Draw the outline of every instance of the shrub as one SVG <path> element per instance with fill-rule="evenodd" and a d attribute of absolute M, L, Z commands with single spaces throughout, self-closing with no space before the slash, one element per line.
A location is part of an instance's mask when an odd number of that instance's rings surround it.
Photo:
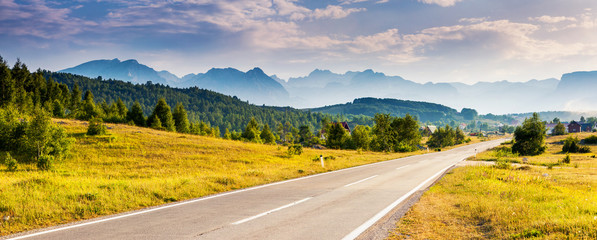
<path fill-rule="evenodd" d="M 597 135 L 593 135 L 593 136 L 588 137 L 584 139 L 583 140 L 584 143 L 587 144 L 597 144 Z"/>
<path fill-rule="evenodd" d="M 568 153 L 565 158 L 564 156 L 563 163 L 569 164 L 571 161 L 570 156 Z"/>
<path fill-rule="evenodd" d="M 301 155 L 303 153 L 303 149 L 302 145 L 298 144 L 296 144 L 288 146 L 287 152 L 289 157 L 290 157 L 294 155 Z"/>
<path fill-rule="evenodd" d="M 53 166 L 54 157 L 50 155 L 42 155 L 38 158 L 37 162 L 37 166 L 39 170 L 48 171 L 46 170 L 51 170 Z"/>
<path fill-rule="evenodd" d="M 12 158 L 12 157 L 9 152 L 7 152 L 4 159 L 4 163 L 6 164 L 8 171 L 16 171 L 18 166 L 17 163 L 16 159 Z"/>
<path fill-rule="evenodd" d="M 590 152 L 590 148 L 586 146 L 581 146 L 580 147 L 578 138 L 574 137 L 569 137 L 564 140 L 564 144 L 562 148 L 562 152 L 571 153 L 586 153 Z"/>
<path fill-rule="evenodd" d="M 103 119 L 97 118 L 92 118 L 89 122 L 88 130 L 87 131 L 87 135 L 93 136 L 94 135 L 105 135 L 107 130 L 107 129 L 105 125 L 102 120 Z"/>

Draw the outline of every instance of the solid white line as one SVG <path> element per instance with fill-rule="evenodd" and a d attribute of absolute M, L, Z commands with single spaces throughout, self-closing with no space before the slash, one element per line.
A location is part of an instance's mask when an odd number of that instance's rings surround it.
<path fill-rule="evenodd" d="M 354 185 L 368 180 L 374 178 L 378 176 L 379 175 L 375 175 L 358 181 L 356 182 L 351 183 L 344 186 L 344 187 L 348 187 Z"/>
<path fill-rule="evenodd" d="M 274 209 L 268 211 L 242 220 L 232 223 L 234 225 L 242 224 L 243 223 L 259 218 L 274 212 L 279 211 L 286 208 L 291 207 L 293 206 L 309 200 L 313 198 L 312 197 L 308 197 L 308 198 L 303 199 Z"/>
<path fill-rule="evenodd" d="M 370 219 L 354 230 L 343 238 L 343 240 L 351 240 L 356 238 L 374 224 L 380 219 L 389 213 L 394 208 L 429 182 L 445 172 L 454 165 L 445 168 L 426 180 L 422 183 L 416 187 L 385 208 Z"/>
<path fill-rule="evenodd" d="M 135 212 L 127 214 L 96 220 L 53 229 L 16 237 L 10 239 L 12 240 L 23 239 L 54 232 L 76 228 L 93 224 L 105 222 L 127 217 L 151 212 L 155 211 L 179 206 L 225 196 L 259 189 L 277 185 L 311 178 L 346 171 L 383 164 L 391 163 L 400 160 L 404 160 L 421 156 L 441 154 L 443 152 L 435 152 L 418 155 L 416 155 L 374 163 L 347 168 L 334 171 L 311 175 L 299 178 L 282 181 L 253 187 L 244 189 L 227 192 L 205 197 L 185 201 L 177 203 Z M 444 152 L 448 152 L 455 149 L 452 149 Z"/>
<path fill-rule="evenodd" d="M 399 170 L 407 167 L 411 165 L 407 165 L 400 167 L 396 168 L 396 170 Z"/>
<path fill-rule="evenodd" d="M 85 226 L 93 224 L 105 222 L 127 217 L 151 212 L 155 211 L 179 206 L 211 199 L 244 192 L 292 182 L 335 173 L 372 166 L 389 163 L 399 160 L 403 160 L 421 155 L 414 155 L 407 157 L 384 161 L 342 169 L 334 171 L 311 175 L 299 178 L 286 180 L 248 188 L 218 194 L 200 198 L 163 206 L 140 211 L 122 215 L 107 218 L 58 228 L 48 230 L 11 238 L 9 240 L 23 239 L 41 235 L 61 231 Z"/>

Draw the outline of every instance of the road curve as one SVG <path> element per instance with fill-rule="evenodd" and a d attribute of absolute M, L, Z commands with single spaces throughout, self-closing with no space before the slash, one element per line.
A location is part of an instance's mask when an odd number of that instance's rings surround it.
<path fill-rule="evenodd" d="M 403 158 L 315 175 L 181 202 L 83 222 L 9 236 L 13 239 L 244 239 L 354 239 L 411 194 L 429 185 L 444 172 L 455 164 L 472 155 L 498 145 L 504 140 L 495 140 L 461 147 L 450 150 Z"/>

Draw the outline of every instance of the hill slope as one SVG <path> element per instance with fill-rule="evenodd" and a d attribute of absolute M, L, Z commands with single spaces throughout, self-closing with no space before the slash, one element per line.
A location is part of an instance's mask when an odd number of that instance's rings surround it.
<path fill-rule="evenodd" d="M 203 121 L 219 127 L 222 134 L 226 128 L 230 130 L 242 130 L 253 116 L 260 124 L 268 124 L 272 128 L 278 125 L 288 122 L 297 129 L 300 125 L 306 125 L 318 130 L 320 122 L 324 114 L 307 112 L 287 107 L 269 107 L 252 105 L 237 98 L 196 87 L 182 89 L 165 86 L 161 84 L 134 84 L 117 80 L 101 80 L 65 73 L 60 73 L 45 71 L 43 75 L 47 78 L 51 78 L 60 83 L 66 83 L 71 90 L 74 84 L 78 84 L 82 91 L 91 90 L 97 102 L 105 101 L 109 103 L 121 98 L 127 106 L 131 106 L 135 100 L 139 101 L 146 115 L 150 114 L 159 98 L 164 97 L 169 105 L 173 107 L 179 102 L 183 104 L 191 121 Z"/>
<path fill-rule="evenodd" d="M 361 98 L 360 99 L 356 99 L 351 103 L 342 104 L 310 109 L 311 111 L 316 112 L 335 114 L 343 114 L 360 115 L 373 116 L 377 113 L 388 113 L 394 116 L 402 117 L 408 114 L 415 116 L 422 122 L 431 121 L 429 122 L 439 121 L 453 120 L 455 119 L 462 120 L 462 119 L 457 110 L 438 104 L 424 102 L 410 101 L 393 99 Z"/>

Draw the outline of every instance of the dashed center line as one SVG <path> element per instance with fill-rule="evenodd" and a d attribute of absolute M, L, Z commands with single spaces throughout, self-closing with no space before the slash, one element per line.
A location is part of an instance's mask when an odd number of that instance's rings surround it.
<path fill-rule="evenodd" d="M 396 168 L 396 170 L 399 170 L 407 167 L 411 165 L 407 165 L 400 167 Z"/>
<path fill-rule="evenodd" d="M 285 205 L 268 211 L 251 217 L 243 219 L 239 221 L 232 223 L 232 225 L 236 225 L 240 224 L 259 218 L 274 212 L 279 211 L 286 208 L 291 207 L 293 206 L 309 200 L 313 198 L 311 197 L 309 197 L 304 199 Z"/>
<path fill-rule="evenodd" d="M 358 181 L 356 182 L 345 185 L 344 187 L 348 187 L 354 185 L 368 180 L 374 178 L 378 176 L 379 175 L 375 175 Z"/>

